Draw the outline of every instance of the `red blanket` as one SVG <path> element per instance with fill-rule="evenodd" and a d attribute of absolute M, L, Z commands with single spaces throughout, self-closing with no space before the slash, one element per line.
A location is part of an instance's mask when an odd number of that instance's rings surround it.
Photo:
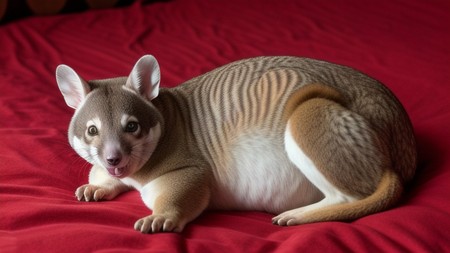
<path fill-rule="evenodd" d="M 142 5 L 139 1 L 130 6 L 44 17 L 31 17 L 0 25 L 0 251 L 7 252 L 261 252 L 450 252 L 450 148 L 450 31 L 450 2 L 445 0 L 424 1 L 408 0 L 359 1 L 355 0 L 321 1 L 248 0 L 206 1 L 173 0 Z M 74 196 L 75 188 L 87 182 L 89 167 L 67 144 L 66 130 L 73 111 L 65 105 L 54 78 L 55 67 L 62 63 L 68 64 L 87 79 L 127 75 L 138 58 L 146 53 L 153 54 L 160 62 L 163 86 L 170 87 L 233 60 L 262 55 L 292 55 L 316 58 L 354 67 L 385 83 L 399 98 L 410 116 L 416 132 L 419 151 L 419 164 L 417 173 L 399 204 L 390 210 L 346 223 L 330 222 L 288 227 L 271 225 L 271 214 L 257 212 L 209 211 L 188 225 L 183 232 L 146 235 L 134 231 L 132 227 L 137 219 L 150 213 L 136 191 L 126 193 L 111 201 L 92 203 L 78 202 Z"/>

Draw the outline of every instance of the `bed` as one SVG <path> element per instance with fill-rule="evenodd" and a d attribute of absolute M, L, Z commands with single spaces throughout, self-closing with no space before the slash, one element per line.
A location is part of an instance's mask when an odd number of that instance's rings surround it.
<path fill-rule="evenodd" d="M 207 1 L 174 0 L 170 1 L 135 1 L 112 8 L 78 9 L 50 15 L 28 15 L 1 21 L 0 30 L 0 252 L 450 252 L 450 81 L 450 2 L 445 0 L 422 1 L 416 0 L 359 1 L 355 0 L 324 1 L 250 0 Z M 67 142 L 67 129 L 73 110 L 66 105 L 55 83 L 55 67 L 62 63 L 69 65 L 88 80 L 127 75 L 138 58 L 145 54 L 152 54 L 159 60 L 162 74 L 162 87 L 173 87 L 193 77 L 235 60 L 262 55 L 291 55 L 315 58 L 353 67 L 383 82 L 396 94 L 410 116 L 417 137 L 419 160 L 416 176 L 408 185 L 400 202 L 392 209 L 349 222 L 327 222 L 289 227 L 271 225 L 272 214 L 250 211 L 207 211 L 179 233 L 142 234 L 133 230 L 134 221 L 150 212 L 143 203 L 137 191 L 124 193 L 112 201 L 89 203 L 76 201 L 74 190 L 87 181 L 90 166 L 76 155 Z M 0 15 L 8 12 L 7 1 L 0 1 Z"/>

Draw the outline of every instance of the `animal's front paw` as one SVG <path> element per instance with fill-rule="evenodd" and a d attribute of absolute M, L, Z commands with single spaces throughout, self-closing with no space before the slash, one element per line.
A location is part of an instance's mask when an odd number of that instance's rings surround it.
<path fill-rule="evenodd" d="M 78 188 L 77 189 L 75 193 L 76 196 L 79 201 L 97 201 L 106 199 L 107 196 L 109 193 L 111 191 L 103 187 L 87 184 L 83 185 Z"/>
<path fill-rule="evenodd" d="M 163 214 L 155 214 L 140 219 L 136 222 L 134 226 L 135 230 L 145 233 L 170 232 L 181 232 L 185 225 L 175 215 Z"/>

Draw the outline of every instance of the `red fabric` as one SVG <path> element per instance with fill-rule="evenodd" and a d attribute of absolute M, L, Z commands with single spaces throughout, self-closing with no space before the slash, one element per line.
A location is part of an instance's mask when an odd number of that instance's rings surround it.
<path fill-rule="evenodd" d="M 199 1 L 175 0 L 142 6 L 136 3 L 128 7 L 46 17 L 32 17 L 0 26 L 0 251 L 5 252 L 173 252 L 349 252 L 449 252 L 450 204 L 448 197 L 450 193 L 450 102 L 448 98 L 450 89 L 450 2 L 445 0 L 424 1 L 412 0 L 359 1 L 355 0 L 323 1 L 267 1 L 253 0 Z M 393 90 L 404 105 L 411 118 L 417 135 L 420 157 L 417 175 L 398 206 L 390 210 L 347 223 L 332 222 L 280 228 L 271 224 L 271 215 L 258 212 L 207 212 L 188 226 L 182 233 L 143 235 L 132 229 L 135 220 L 150 213 L 136 191 L 123 194 L 113 201 L 94 203 L 79 203 L 74 196 L 75 188 L 87 182 L 88 165 L 71 150 L 66 140 L 66 130 L 73 111 L 65 105 L 54 78 L 55 67 L 61 63 L 68 64 L 87 79 L 127 75 L 138 58 L 147 53 L 155 55 L 161 65 L 163 86 L 170 87 L 233 60 L 260 55 L 291 55 L 312 57 L 352 66 L 380 80 Z"/>

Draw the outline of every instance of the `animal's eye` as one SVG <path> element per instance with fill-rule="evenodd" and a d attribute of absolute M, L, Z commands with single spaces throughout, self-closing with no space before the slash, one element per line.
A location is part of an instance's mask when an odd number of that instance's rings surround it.
<path fill-rule="evenodd" d="M 98 134 L 98 130 L 96 126 L 89 126 L 88 129 L 88 135 L 93 136 L 99 135 Z"/>
<path fill-rule="evenodd" d="M 125 128 L 125 131 L 131 133 L 132 133 L 136 132 L 139 128 L 139 124 L 137 122 L 131 121 L 129 122 L 128 122 Z"/>

